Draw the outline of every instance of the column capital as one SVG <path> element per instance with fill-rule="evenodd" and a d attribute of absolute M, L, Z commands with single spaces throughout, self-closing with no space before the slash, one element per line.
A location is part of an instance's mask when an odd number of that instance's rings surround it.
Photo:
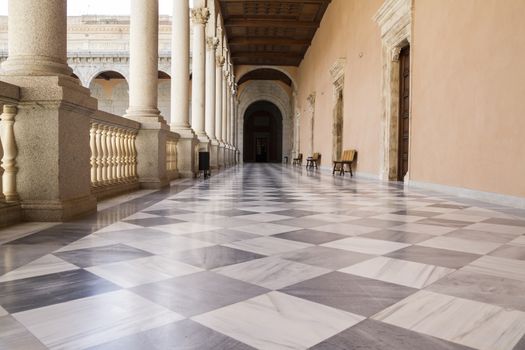
<path fill-rule="evenodd" d="M 206 42 L 208 50 L 216 50 L 219 43 L 219 39 L 215 37 L 207 37 L 206 40 Z"/>
<path fill-rule="evenodd" d="M 209 19 L 210 13 L 209 9 L 205 7 L 201 7 L 199 8 L 195 8 L 191 10 L 191 17 L 192 23 L 197 24 L 205 25 Z"/>
<path fill-rule="evenodd" d="M 224 56 L 220 55 L 216 56 L 216 63 L 217 67 L 223 67 L 225 60 Z"/>

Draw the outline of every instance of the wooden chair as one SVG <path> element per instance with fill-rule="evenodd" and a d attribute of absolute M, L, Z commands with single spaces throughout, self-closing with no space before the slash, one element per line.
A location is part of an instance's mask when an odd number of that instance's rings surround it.
<path fill-rule="evenodd" d="M 335 174 L 337 166 L 339 166 L 339 175 L 344 175 L 345 171 L 345 165 L 348 165 L 349 171 L 351 175 L 352 178 L 353 174 L 352 169 L 352 164 L 355 157 L 356 151 L 357 150 L 344 150 L 341 159 L 336 161 L 333 161 L 333 175 Z"/>
<path fill-rule="evenodd" d="M 320 163 L 321 154 L 319 153 L 314 153 L 312 156 L 307 158 L 306 168 L 313 168 L 318 169 L 319 161 Z"/>
<path fill-rule="evenodd" d="M 292 165 L 302 165 L 303 154 L 301 153 L 300 152 L 296 158 L 293 158 Z"/>

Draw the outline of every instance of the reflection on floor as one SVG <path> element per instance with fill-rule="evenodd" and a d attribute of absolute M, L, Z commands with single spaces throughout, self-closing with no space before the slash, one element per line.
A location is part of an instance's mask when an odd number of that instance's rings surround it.
<path fill-rule="evenodd" d="M 79 221 L 53 225 L 28 225 L 13 229 L 0 232 L 0 349 L 253 349 L 385 349 L 394 350 L 525 349 L 525 214 L 519 210 L 402 188 L 397 185 L 364 180 L 349 180 L 277 165 L 248 165 L 228 170 L 208 180 L 178 182 L 168 190 L 145 193 L 103 206 L 97 215 Z"/>

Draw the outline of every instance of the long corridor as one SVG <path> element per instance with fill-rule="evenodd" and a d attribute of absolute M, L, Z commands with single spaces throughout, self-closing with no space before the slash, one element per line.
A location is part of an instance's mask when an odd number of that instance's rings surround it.
<path fill-rule="evenodd" d="M 312 349 L 464 350 L 468 349 L 525 350 L 525 213 L 519 210 L 433 193 L 405 189 L 397 184 L 327 175 L 288 166 L 247 164 L 227 170 L 207 180 L 177 180 L 169 190 L 149 191 L 121 200 L 108 201 L 93 217 L 67 223 L 44 226 L 26 225 L 0 231 L 0 349 L 123 349 Z"/>

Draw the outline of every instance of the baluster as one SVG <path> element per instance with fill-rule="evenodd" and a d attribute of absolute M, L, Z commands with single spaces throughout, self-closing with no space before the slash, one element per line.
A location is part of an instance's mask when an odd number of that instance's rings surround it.
<path fill-rule="evenodd" d="M 130 131 L 128 130 L 124 130 L 123 141 L 124 156 L 123 160 L 124 168 L 124 178 L 128 183 L 130 180 L 130 156 L 129 143 Z"/>
<path fill-rule="evenodd" d="M 110 184 L 114 183 L 115 176 L 114 169 L 114 128 L 110 126 L 108 128 L 107 147 L 108 145 L 108 179 Z"/>
<path fill-rule="evenodd" d="M 137 151 L 136 147 L 135 142 L 137 135 L 138 131 L 133 131 L 133 133 L 131 139 L 131 146 L 132 166 L 132 173 L 134 180 L 137 178 L 137 163 L 138 165 L 137 158 Z"/>
<path fill-rule="evenodd" d="M 91 124 L 90 133 L 90 145 L 91 155 L 90 159 L 91 169 L 91 182 L 92 186 L 95 186 L 97 182 L 97 159 L 96 138 L 96 131 L 98 127 L 98 123 L 93 123 Z"/>
<path fill-rule="evenodd" d="M 102 128 L 101 134 L 102 156 L 102 182 L 104 185 L 108 184 L 109 179 L 108 176 L 108 157 L 107 136 L 108 130 L 107 126 L 104 125 L 100 127 Z"/>
<path fill-rule="evenodd" d="M 20 200 L 16 187 L 16 177 L 18 170 L 16 166 L 16 161 L 17 151 L 14 130 L 15 117 L 17 113 L 17 107 L 12 105 L 4 105 L 3 112 L 1 116 L 0 137 L 3 149 L 2 166 L 4 170 L 3 178 L 4 178 L 3 188 L 0 186 L 3 190 L 4 195 L 7 202 Z"/>
<path fill-rule="evenodd" d="M 121 136 L 122 130 L 118 127 L 115 132 L 115 138 L 116 158 L 116 162 L 115 160 L 116 166 L 116 179 L 119 184 L 122 180 L 122 172 L 121 163 L 122 151 L 120 146 Z"/>
<path fill-rule="evenodd" d="M 96 130 L 95 128 L 96 135 L 95 139 L 96 157 L 96 180 L 94 185 L 96 186 L 100 186 L 103 182 L 103 178 L 102 174 L 103 170 L 103 153 L 101 141 L 102 133 L 102 128 L 103 128 L 100 124 L 96 124 Z"/>

